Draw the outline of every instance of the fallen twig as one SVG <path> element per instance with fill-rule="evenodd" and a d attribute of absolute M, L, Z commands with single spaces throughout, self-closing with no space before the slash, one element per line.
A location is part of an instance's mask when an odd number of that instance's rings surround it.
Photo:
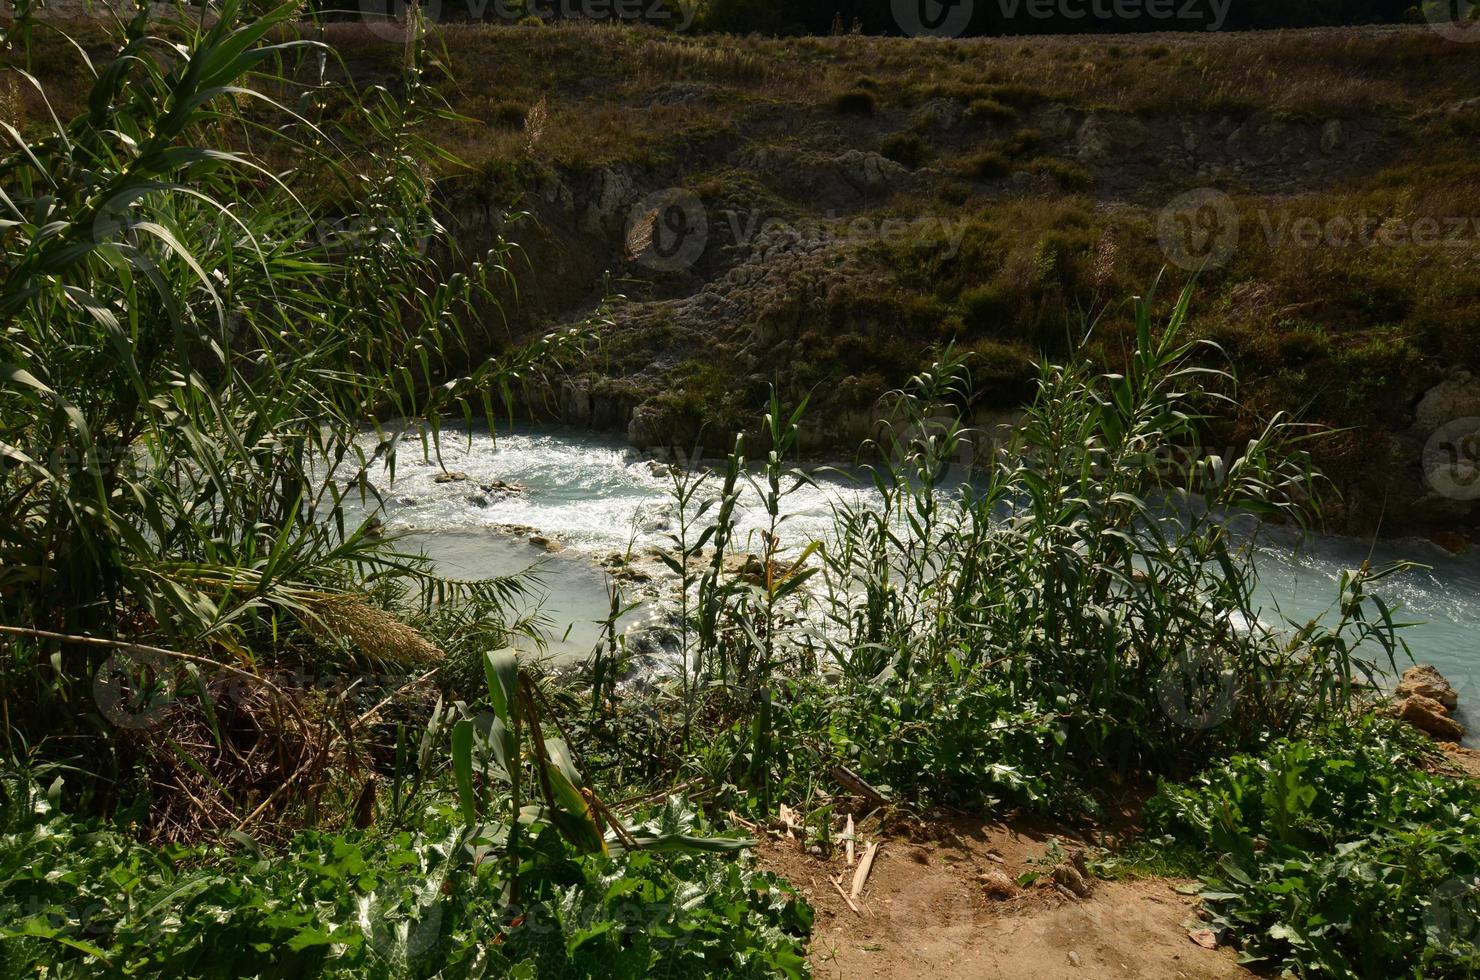
<path fill-rule="evenodd" d="M 832 768 L 830 774 L 837 783 L 852 792 L 865 798 L 868 803 L 874 808 L 882 807 L 888 803 L 888 799 L 878 790 L 847 767 L 839 765 Z"/>
<path fill-rule="evenodd" d="M 838 893 L 855 913 L 862 915 L 863 913 L 848 894 L 844 890 L 841 885 L 842 875 L 829 878 Z"/>
<path fill-rule="evenodd" d="M 869 876 L 879 846 L 878 842 L 870 842 L 867 846 L 853 878 L 851 890 L 851 897 L 856 899 L 860 896 Z"/>

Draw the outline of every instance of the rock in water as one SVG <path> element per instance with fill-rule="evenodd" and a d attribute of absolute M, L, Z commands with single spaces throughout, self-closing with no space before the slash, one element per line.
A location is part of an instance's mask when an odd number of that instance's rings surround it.
<path fill-rule="evenodd" d="M 1415 696 L 1420 696 L 1431 699 L 1442 705 L 1446 712 L 1454 711 L 1457 707 L 1457 695 L 1452 686 L 1434 666 L 1425 664 L 1410 667 L 1405 669 L 1397 687 L 1396 696 L 1399 700 Z"/>
<path fill-rule="evenodd" d="M 1400 718 L 1422 731 L 1444 740 L 1457 741 L 1465 734 L 1465 727 L 1449 716 L 1442 703 L 1432 698 L 1421 695 L 1413 695 L 1398 703 L 1398 713 Z"/>
<path fill-rule="evenodd" d="M 1453 531 L 1440 530 L 1433 533 L 1430 538 L 1433 543 L 1444 549 L 1452 555 L 1460 555 L 1466 553 L 1469 549 L 1469 542 L 1464 534 Z"/>

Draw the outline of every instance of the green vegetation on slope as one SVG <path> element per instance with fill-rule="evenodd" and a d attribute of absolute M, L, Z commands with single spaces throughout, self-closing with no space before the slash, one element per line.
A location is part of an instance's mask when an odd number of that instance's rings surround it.
<path fill-rule="evenodd" d="M 1417 734 L 1390 721 L 1368 723 L 1274 744 L 1258 756 L 1239 755 L 1212 767 L 1189 786 L 1165 786 L 1148 807 L 1154 830 L 1170 832 L 1216 860 L 1202 895 L 1213 911 L 1212 925 L 1239 940 L 1246 960 L 1272 970 L 1288 970 L 1305 977 L 1466 977 L 1480 965 L 1480 791 L 1472 782 L 1426 772 L 1420 766 L 1432 751 Z"/>
<path fill-rule="evenodd" d="M 675 472 L 675 537 L 660 559 L 682 584 L 675 669 L 627 686 L 632 657 L 614 628 L 581 671 L 557 676 L 504 649 L 511 634 L 536 632 L 508 612 L 526 581 L 448 582 L 377 530 L 370 473 L 410 444 L 433 455 L 442 419 L 485 423 L 575 352 L 586 331 L 483 357 L 471 318 L 497 300 L 504 252 L 454 273 L 425 176 L 455 165 L 425 134 L 448 128 L 414 42 L 397 51 L 395 89 L 347 85 L 330 48 L 298 39 L 291 6 L 257 20 L 228 5 L 217 23 L 131 21 L 110 44 L 85 99 L 6 131 L 0 304 L 0 704 L 6 742 L 0 800 L 1 967 L 8 973 L 435 976 L 804 975 L 809 910 L 786 885 L 751 870 L 738 827 L 795 806 L 815 847 L 834 846 L 832 772 L 844 764 L 910 808 L 941 802 L 997 814 L 1024 808 L 1069 821 L 1099 815 L 1117 783 L 1204 776 L 1206 790 L 1164 787 L 1158 827 L 1243 875 L 1209 898 L 1229 939 L 1315 975 L 1360 972 L 1366 937 L 1328 928 L 1345 908 L 1286 899 L 1320 875 L 1348 875 L 1388 960 L 1463 969 L 1465 948 L 1411 928 L 1442 862 L 1471 873 L 1474 790 L 1412 772 L 1413 748 L 1336 749 L 1392 734 L 1360 722 L 1370 674 L 1405 655 L 1400 630 L 1376 587 L 1402 568 L 1354 570 L 1320 622 L 1270 625 L 1256 619 L 1249 540 L 1231 535 L 1223 517 L 1242 511 L 1301 524 L 1317 515 L 1320 486 L 1299 424 L 1271 412 L 1237 456 L 1201 453 L 1201 437 L 1239 390 L 1190 314 L 1190 290 L 1105 312 L 1094 336 L 1119 338 L 1121 371 L 1106 373 L 1076 347 L 1015 380 L 1029 404 L 1020 427 L 960 482 L 975 397 L 972 372 L 1001 348 L 926 354 L 947 336 L 915 337 L 925 363 L 885 399 L 890 435 L 873 444 L 875 503 L 840 506 L 829 536 L 798 541 L 786 516 L 810 405 L 777 386 L 736 406 L 760 416 L 758 438 L 738 437 L 722 469 Z M 1082 235 L 1072 198 L 1051 216 L 1062 235 L 1032 254 L 1032 269 L 1063 275 Z M 743 498 L 769 516 L 758 554 L 744 554 L 734 512 Z M 1046 348 L 1063 308 L 1048 297 L 1036 322 Z M 1372 872 L 1341 865 L 1360 838 L 1378 859 Z M 986 325 L 1002 300 L 986 287 L 969 304 Z M 1454 822 L 1454 834 L 1395 824 L 1409 815 Z M 1078 172 L 1044 162 L 1047 179 L 1076 181 Z M 613 584 L 611 628 L 627 600 Z M 1463 928 L 1472 905 L 1444 905 Z M 888 323 L 908 302 L 872 310 Z"/>

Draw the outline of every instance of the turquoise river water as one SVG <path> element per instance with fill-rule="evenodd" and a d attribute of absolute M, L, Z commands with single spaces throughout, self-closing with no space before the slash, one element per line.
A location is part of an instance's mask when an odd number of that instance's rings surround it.
<path fill-rule="evenodd" d="M 420 452 L 401 452 L 395 480 L 382 479 L 387 530 L 409 532 L 406 546 L 423 549 L 449 575 L 468 578 L 503 575 L 538 566 L 533 597 L 547 623 L 549 653 L 569 656 L 588 653 L 608 612 L 607 575 L 592 559 L 611 552 L 667 543 L 671 480 L 662 469 L 615 437 L 556 427 L 540 427 L 488 435 L 449 434 L 443 438 L 441 466 L 420 460 Z M 1416 624 L 1403 632 L 1416 660 L 1436 665 L 1459 691 L 1461 718 L 1474 730 L 1480 720 L 1480 554 L 1454 556 L 1424 539 L 1366 540 L 1320 535 L 1304 539 L 1278 529 L 1262 536 L 1256 555 L 1264 622 L 1303 621 L 1331 608 L 1340 572 L 1370 558 L 1375 564 L 1403 558 L 1424 565 L 1380 584 L 1383 597 L 1401 608 L 1400 619 Z M 865 490 L 843 476 L 822 479 L 789 498 L 785 540 L 795 542 L 826 536 L 832 503 Z M 565 547 L 554 554 L 509 528 L 526 528 Z M 740 506 L 741 536 L 757 531 L 760 511 Z M 628 627 L 642 620 L 640 608 L 624 618 Z M 444 469 L 467 479 L 436 481 Z M 504 492 L 493 481 L 516 485 L 517 492 Z"/>

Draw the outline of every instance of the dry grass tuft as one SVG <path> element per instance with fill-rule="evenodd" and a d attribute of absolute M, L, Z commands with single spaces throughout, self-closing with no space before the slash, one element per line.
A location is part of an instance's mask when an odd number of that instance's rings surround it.
<path fill-rule="evenodd" d="M 421 666 L 436 663 L 444 657 L 442 651 L 416 631 L 384 611 L 353 597 L 335 596 L 315 601 L 312 606 L 310 615 L 304 617 L 305 626 L 318 638 L 330 641 L 347 640 L 358 648 L 360 652 L 372 660 L 402 666 Z"/>

